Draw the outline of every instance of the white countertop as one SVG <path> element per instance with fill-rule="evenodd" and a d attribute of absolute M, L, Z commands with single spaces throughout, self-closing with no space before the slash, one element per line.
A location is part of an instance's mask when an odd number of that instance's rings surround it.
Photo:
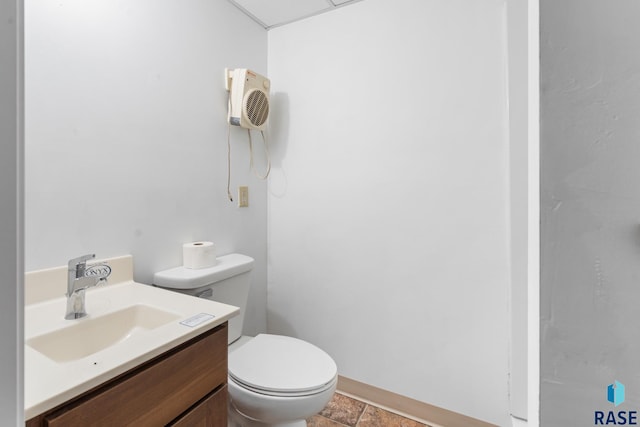
<path fill-rule="evenodd" d="M 137 305 L 160 309 L 175 315 L 176 319 L 152 329 L 138 329 L 107 348 L 85 357 L 63 362 L 53 360 L 26 344 L 24 356 L 25 419 L 30 419 L 139 365 L 192 338 L 225 322 L 240 313 L 237 307 L 133 282 L 128 276 L 120 271 L 117 283 L 88 290 L 86 294 L 86 310 L 88 314 L 84 319 L 65 320 L 66 297 L 62 294 L 56 298 L 28 298 L 25 308 L 25 343 L 35 337 L 69 328 L 82 322 L 87 322 L 118 311 L 128 306 Z M 26 286 L 39 287 L 50 278 L 60 279 L 60 268 L 26 274 Z M 194 326 L 189 326 L 179 323 L 201 313 L 207 313 L 215 317 Z M 120 258 L 111 265 L 115 273 Z M 123 261 L 132 265 L 129 257 Z"/>

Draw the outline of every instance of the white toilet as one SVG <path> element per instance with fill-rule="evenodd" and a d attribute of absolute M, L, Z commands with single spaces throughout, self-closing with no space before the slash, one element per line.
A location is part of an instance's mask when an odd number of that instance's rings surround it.
<path fill-rule="evenodd" d="M 242 328 L 250 286 L 250 273 L 254 260 L 248 256 L 235 254 L 218 257 L 217 266 L 201 269 L 190 269 L 179 267 L 154 274 L 154 282 L 156 286 L 240 307 L 242 313 L 229 321 L 229 358 L 228 362 L 229 426 L 238 427 L 270 426 L 279 427 L 303 427 L 307 425 L 305 419 L 321 411 L 331 398 L 337 386 L 337 366 L 328 354 L 314 345 L 299 339 L 277 335 L 261 334 L 253 338 L 241 336 Z"/>

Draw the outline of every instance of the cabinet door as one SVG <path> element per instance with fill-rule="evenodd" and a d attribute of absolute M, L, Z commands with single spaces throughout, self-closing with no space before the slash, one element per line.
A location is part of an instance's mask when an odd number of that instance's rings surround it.
<path fill-rule="evenodd" d="M 225 386 L 211 394 L 202 401 L 169 425 L 172 427 L 227 427 L 227 387 Z"/>
<path fill-rule="evenodd" d="M 227 374 L 227 330 L 226 324 L 179 347 L 139 369 L 135 370 L 99 389 L 82 397 L 75 402 L 45 416 L 45 423 L 48 427 L 123 426 L 163 426 L 172 421 L 221 385 L 226 384 Z"/>

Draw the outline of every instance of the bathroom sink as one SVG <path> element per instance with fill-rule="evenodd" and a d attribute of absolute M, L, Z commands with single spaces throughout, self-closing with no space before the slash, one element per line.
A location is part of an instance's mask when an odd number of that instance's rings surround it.
<path fill-rule="evenodd" d="M 180 318 L 177 314 L 142 304 L 137 304 L 101 316 L 82 319 L 68 327 L 28 339 L 25 344 L 56 362 L 66 362 L 80 359 L 89 356 L 146 331 L 152 330 Z"/>
<path fill-rule="evenodd" d="M 239 308 L 202 298 L 196 298 L 133 281 L 133 260 L 130 255 L 99 261 L 108 263 L 112 270 L 107 283 L 88 289 L 85 298 L 87 317 L 66 320 L 68 265 L 30 272 L 25 275 L 24 350 L 25 418 L 30 419 L 70 400 L 142 365 L 213 328 L 220 327 L 239 312 Z"/>

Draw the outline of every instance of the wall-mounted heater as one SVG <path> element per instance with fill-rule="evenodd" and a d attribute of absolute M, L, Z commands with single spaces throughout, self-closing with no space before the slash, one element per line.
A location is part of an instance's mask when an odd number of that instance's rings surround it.
<path fill-rule="evenodd" d="M 231 171 L 231 145 L 230 140 L 231 126 L 237 126 L 247 129 L 250 153 L 250 168 L 259 179 L 266 179 L 270 173 L 271 163 L 265 131 L 270 110 L 270 99 L 269 95 L 270 83 L 269 79 L 248 69 L 225 69 L 225 88 L 229 92 L 227 121 L 228 125 L 227 139 L 228 151 L 228 165 L 227 192 L 229 200 L 233 202 L 233 198 L 230 191 Z M 252 135 L 251 130 L 259 130 L 262 136 L 267 163 L 266 172 L 260 175 L 254 167 Z M 241 207 L 247 205 L 240 203 Z M 239 201 L 242 202 L 242 196 Z"/>
<path fill-rule="evenodd" d="M 225 69 L 226 79 L 226 89 L 230 91 L 229 104 L 228 120 L 231 125 L 239 126 L 247 129 L 258 130 L 264 130 L 269 114 L 269 106 L 270 100 L 269 96 L 270 80 L 259 74 L 247 69 L 235 69 L 233 70 Z"/>

